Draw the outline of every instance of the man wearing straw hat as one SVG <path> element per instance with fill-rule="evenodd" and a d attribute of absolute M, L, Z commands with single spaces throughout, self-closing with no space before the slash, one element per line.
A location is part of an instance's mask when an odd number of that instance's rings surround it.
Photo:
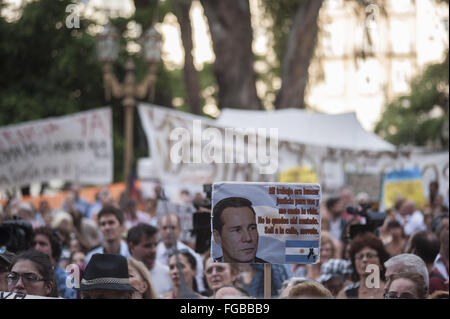
<path fill-rule="evenodd" d="M 85 268 L 83 279 L 81 280 L 80 287 L 76 289 L 81 292 L 81 299 L 132 299 L 132 293 L 137 290 L 130 285 L 127 260 L 125 257 L 115 254 L 94 254 Z"/>

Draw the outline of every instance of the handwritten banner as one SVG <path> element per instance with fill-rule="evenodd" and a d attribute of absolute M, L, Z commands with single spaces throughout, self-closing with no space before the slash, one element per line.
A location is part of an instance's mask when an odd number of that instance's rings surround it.
<path fill-rule="evenodd" d="M 24 186 L 34 182 L 44 182 L 53 179 L 58 179 L 86 184 L 100 185 L 112 183 L 113 177 L 112 113 L 110 108 L 102 108 L 94 110 L 78 113 L 72 115 L 29 122 L 0 128 L 0 189 L 7 189 Z"/>
<path fill-rule="evenodd" d="M 316 184 L 270 183 L 231 183 L 213 183 L 212 200 L 212 239 L 211 256 L 215 261 L 245 263 L 287 263 L 308 264 L 317 263 L 320 258 L 320 243 L 321 221 L 320 208 L 322 195 L 320 185 Z"/>
<path fill-rule="evenodd" d="M 171 146 L 170 134 L 177 128 L 184 128 L 194 135 L 193 124 L 194 120 L 201 120 L 203 130 L 210 128 L 217 128 L 222 133 L 224 128 L 215 121 L 208 118 L 149 104 L 140 104 L 138 108 L 141 122 L 147 138 L 150 150 L 149 157 L 140 159 L 138 164 L 140 168 L 138 174 L 140 179 L 158 179 L 166 185 L 199 185 L 225 181 L 280 182 L 313 182 L 316 177 L 321 186 L 322 193 L 327 196 L 331 196 L 339 191 L 342 186 L 349 185 L 353 187 L 354 195 L 361 191 L 368 193 L 372 199 L 378 199 L 380 183 L 376 176 L 381 176 L 392 170 L 410 168 L 416 166 L 420 168 L 423 175 L 424 189 L 426 197 L 428 183 L 432 180 L 438 180 L 441 185 L 447 185 L 449 181 L 449 164 L 448 151 L 436 154 L 423 154 L 412 152 L 373 151 L 333 147 L 325 145 L 302 144 L 289 140 L 284 140 L 280 137 L 278 148 L 278 171 L 274 174 L 261 174 L 257 165 L 249 162 L 239 163 L 204 163 L 173 163 L 170 158 Z M 441 186 L 441 194 L 446 196 L 446 188 Z M 246 151 L 245 147 L 236 149 L 237 152 Z M 223 149 L 223 154 L 231 153 L 231 150 Z M 364 183 L 358 182 L 359 177 L 364 177 Z M 251 122 L 253 118 L 249 117 L 247 121 Z M 363 183 L 365 188 L 360 188 Z M 370 183 L 370 188 L 366 183 Z"/>

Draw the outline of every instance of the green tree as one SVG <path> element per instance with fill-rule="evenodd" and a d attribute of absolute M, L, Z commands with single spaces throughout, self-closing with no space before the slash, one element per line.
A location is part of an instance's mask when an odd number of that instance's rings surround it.
<path fill-rule="evenodd" d="M 411 82 L 411 93 L 398 98 L 388 105 L 380 120 L 376 125 L 375 132 L 380 135 L 388 141 L 398 146 L 405 145 L 431 146 L 435 149 L 448 149 L 449 141 L 449 56 L 447 51 L 446 57 L 442 63 L 433 64 L 429 66 Z"/>
<path fill-rule="evenodd" d="M 96 37 L 87 31 L 95 23 L 80 16 L 80 28 L 67 28 L 65 24 L 67 16 L 66 9 L 74 1 L 66 0 L 40 0 L 27 3 L 23 9 L 20 19 L 9 23 L 4 17 L 0 17 L 0 76 L 0 126 L 13 124 L 55 116 L 60 116 L 111 104 L 113 111 L 114 181 L 123 181 L 124 111 L 120 100 L 114 99 L 108 103 L 104 97 L 102 67 L 96 56 Z M 158 71 L 154 102 L 158 104 L 170 106 L 172 102 L 173 89 L 170 83 L 179 83 L 183 78 L 168 72 L 162 64 Z M 146 141 L 138 120 L 135 120 L 135 158 L 147 155 Z M 129 56 L 125 49 L 124 40 L 119 58 L 115 66 L 116 74 L 121 81 L 124 76 L 124 63 Z M 145 66 L 138 54 L 132 56 L 137 66 L 137 75 L 138 81 L 144 77 Z M 119 30 L 124 31 L 130 19 L 116 18 L 113 22 Z"/>

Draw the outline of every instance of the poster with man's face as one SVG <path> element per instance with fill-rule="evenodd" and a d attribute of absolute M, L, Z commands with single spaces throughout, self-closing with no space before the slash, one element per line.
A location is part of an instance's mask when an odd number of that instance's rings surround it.
<path fill-rule="evenodd" d="M 230 263 L 278 263 L 311 264 L 319 262 L 321 219 L 320 211 L 321 199 L 321 189 L 319 184 L 273 183 L 246 183 L 225 182 L 213 184 L 212 195 L 211 229 L 212 233 L 211 248 L 211 255 L 214 261 Z"/>

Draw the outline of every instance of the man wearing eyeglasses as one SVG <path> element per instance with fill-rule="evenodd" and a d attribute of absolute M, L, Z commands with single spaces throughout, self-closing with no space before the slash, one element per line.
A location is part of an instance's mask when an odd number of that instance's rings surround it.
<path fill-rule="evenodd" d="M 161 240 L 158 244 L 156 250 L 156 259 L 160 264 L 169 265 L 169 252 L 176 246 L 178 250 L 186 249 L 194 256 L 197 261 L 196 277 L 195 276 L 199 292 L 202 293 L 205 291 L 205 286 L 203 282 L 203 265 L 201 256 L 198 254 L 191 248 L 178 239 L 182 231 L 179 216 L 173 213 L 164 213 L 159 220 L 159 227 L 161 236 Z"/>

